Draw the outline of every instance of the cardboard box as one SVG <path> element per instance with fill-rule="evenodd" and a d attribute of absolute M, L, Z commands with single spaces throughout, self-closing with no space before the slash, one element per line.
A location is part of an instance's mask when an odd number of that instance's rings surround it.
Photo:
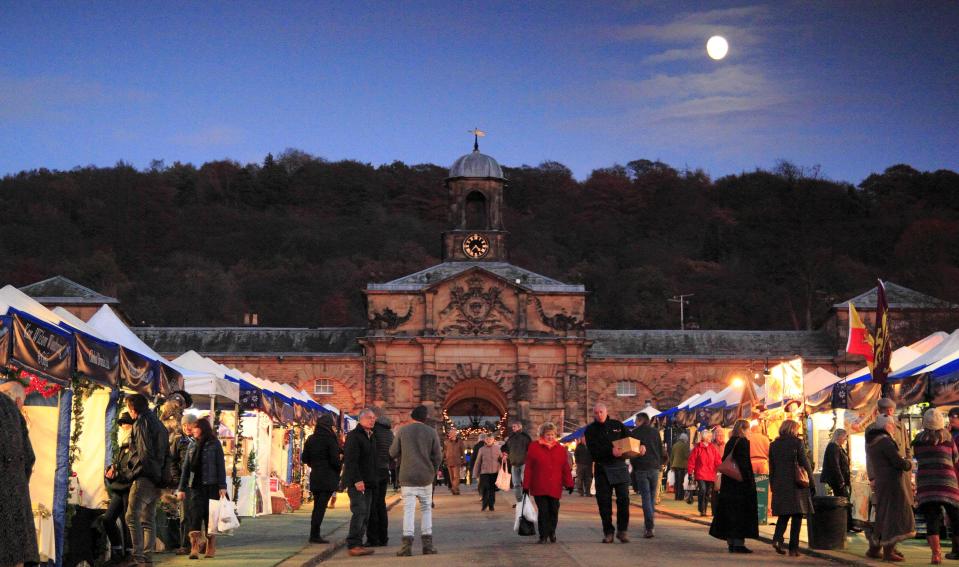
<path fill-rule="evenodd" d="M 626 438 L 617 440 L 613 442 L 613 447 L 621 450 L 623 455 L 630 458 L 640 456 L 641 441 L 631 437 Z"/>

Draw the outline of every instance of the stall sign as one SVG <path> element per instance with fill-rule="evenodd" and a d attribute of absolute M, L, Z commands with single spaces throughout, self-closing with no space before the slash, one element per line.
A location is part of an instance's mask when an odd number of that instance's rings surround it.
<path fill-rule="evenodd" d="M 803 400 L 803 362 L 801 357 L 793 360 L 780 363 L 771 369 L 766 379 L 766 405 L 770 406 L 788 400 Z"/>
<path fill-rule="evenodd" d="M 97 340 L 81 332 L 75 333 L 77 354 L 76 361 L 77 371 L 93 382 L 112 388 L 116 386 L 118 377 L 120 357 L 119 348 L 116 344 Z"/>
<path fill-rule="evenodd" d="M 184 379 L 182 373 L 165 364 L 159 363 L 159 375 L 158 377 L 159 393 L 168 396 L 174 392 L 184 390 Z"/>
<path fill-rule="evenodd" d="M 71 334 L 64 330 L 47 324 L 28 316 L 17 313 L 13 315 L 13 330 L 12 361 L 23 368 L 64 385 L 70 381 L 73 369 L 72 360 L 73 348 Z"/>
<path fill-rule="evenodd" d="M 158 372 L 157 366 L 154 361 L 136 352 L 121 346 L 120 351 L 120 369 L 119 374 L 122 385 L 144 395 L 152 395 Z"/>

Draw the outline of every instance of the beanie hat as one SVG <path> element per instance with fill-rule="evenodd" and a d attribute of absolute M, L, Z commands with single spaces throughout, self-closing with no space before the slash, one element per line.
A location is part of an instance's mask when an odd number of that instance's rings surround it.
<path fill-rule="evenodd" d="M 891 408 L 896 409 L 896 404 L 892 399 L 888 398 L 881 398 L 877 404 L 879 408 Z"/>
<path fill-rule="evenodd" d="M 422 422 L 426 420 L 428 415 L 428 409 L 425 405 L 420 405 L 412 410 L 411 415 L 412 419 L 417 421 Z"/>
<path fill-rule="evenodd" d="M 945 428 L 945 421 L 941 412 L 935 408 L 929 408 L 923 413 L 922 424 L 925 429 L 934 430 L 940 430 Z"/>

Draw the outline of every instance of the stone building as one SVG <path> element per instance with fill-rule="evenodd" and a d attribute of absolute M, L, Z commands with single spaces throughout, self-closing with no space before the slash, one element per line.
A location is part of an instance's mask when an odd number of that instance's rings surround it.
<path fill-rule="evenodd" d="M 142 339 L 159 352 L 173 356 L 192 350 L 266 378 L 290 383 L 350 413 L 371 405 L 383 406 L 398 424 L 408 421 L 411 408 L 422 403 L 459 420 L 506 416 L 520 417 L 532 427 L 549 420 L 571 429 L 589 419 L 591 405 L 602 399 L 615 417 L 625 417 L 643 408 L 648 401 L 663 410 L 705 389 L 722 390 L 736 377 L 756 373 L 780 361 L 802 356 L 808 368 L 820 366 L 834 372 L 863 364 L 845 359 L 845 304 L 836 304 L 832 320 L 820 331 L 596 330 L 584 328 L 586 288 L 562 282 L 509 263 L 508 233 L 503 224 L 504 175 L 497 161 L 475 150 L 454 162 L 448 177 L 450 229 L 442 235 L 442 263 L 397 279 L 365 286 L 369 323 L 363 328 L 194 328 L 146 327 L 135 329 Z M 907 318 L 955 316 L 958 307 L 890 283 L 891 304 Z M 869 301 L 857 302 L 868 318 Z"/>

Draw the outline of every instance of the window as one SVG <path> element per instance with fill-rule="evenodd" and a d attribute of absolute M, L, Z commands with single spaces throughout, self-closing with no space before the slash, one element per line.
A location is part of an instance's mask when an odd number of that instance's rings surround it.
<path fill-rule="evenodd" d="M 330 379 L 317 379 L 314 385 L 314 394 L 319 395 L 333 395 L 333 381 Z"/>
<path fill-rule="evenodd" d="M 629 381 L 621 381 L 617 383 L 616 394 L 620 397 L 625 397 L 636 396 L 637 392 L 636 383 Z"/>

